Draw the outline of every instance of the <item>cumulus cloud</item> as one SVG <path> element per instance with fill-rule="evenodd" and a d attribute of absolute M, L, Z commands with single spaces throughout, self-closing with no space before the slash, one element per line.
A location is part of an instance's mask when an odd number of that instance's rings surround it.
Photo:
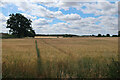
<path fill-rule="evenodd" d="M 107 30 L 118 31 L 118 19 L 119 18 L 115 17 L 110 16 L 112 17 L 108 16 L 102 16 L 100 17 L 99 18 L 99 19 L 101 23 L 100 22 L 99 26 L 104 26 L 102 27 L 104 31 L 105 28 Z"/>
<path fill-rule="evenodd" d="M 66 21 L 71 21 L 80 20 L 81 19 L 80 15 L 76 14 L 66 14 L 68 15 L 59 16 L 58 19 Z"/>
<path fill-rule="evenodd" d="M 49 20 L 42 18 L 38 18 L 40 19 L 34 20 L 34 25 L 38 26 L 41 25 L 39 26 L 44 25 L 48 25 L 50 21 L 51 23 L 52 21 L 53 20 Z"/>
<path fill-rule="evenodd" d="M 0 14 L 0 21 L 2 22 L 6 22 L 7 19 L 8 18 L 1 13 Z"/>
<path fill-rule="evenodd" d="M 4 16 L 1 12 L 0 14 L 0 32 L 8 32 L 9 29 L 6 28 L 6 22 L 8 18 L 9 17 Z"/>
<path fill-rule="evenodd" d="M 54 18 L 57 16 L 62 15 L 62 12 L 61 11 L 57 11 L 55 12 L 51 11 L 40 5 L 35 4 L 28 2 L 25 2 L 21 3 L 15 5 L 19 7 L 18 9 L 24 12 L 27 12 L 31 14 L 32 15 L 34 15 L 40 17 Z M 25 5 L 27 6 L 24 6 Z"/>
<path fill-rule="evenodd" d="M 117 2 L 113 4 L 114 3 L 106 2 L 100 2 L 98 3 L 87 3 L 83 4 L 86 8 L 85 9 L 81 8 L 79 9 L 84 13 L 90 14 L 101 15 L 116 15 L 118 10 L 118 5 L 117 7 L 118 3 Z"/>
<path fill-rule="evenodd" d="M 38 17 L 34 16 L 24 13 L 21 14 L 23 15 L 27 18 L 32 20 L 37 18 Z"/>
<path fill-rule="evenodd" d="M 90 14 L 101 15 L 113 15 L 117 14 L 118 8 L 118 2 L 113 3 L 115 4 L 108 2 L 110 1 L 102 0 L 101 3 L 100 0 L 99 0 L 99 2 L 97 2 L 95 3 L 94 1 L 89 3 L 78 2 L 72 1 L 74 2 L 61 1 L 53 3 L 51 2 L 52 3 L 47 2 L 49 3 L 42 3 L 48 7 L 59 7 L 59 9 L 69 10 L 70 7 L 76 8 L 76 9 L 81 11 L 86 14 Z M 87 8 L 82 8 L 83 6 Z"/>
<path fill-rule="evenodd" d="M 38 33 L 50 30 L 50 26 L 49 23 L 53 21 L 51 20 L 50 20 L 43 18 L 38 18 L 40 19 L 33 20 L 33 21 L 32 25 L 34 30 L 35 30 L 36 33 Z"/>
<path fill-rule="evenodd" d="M 3 7 L 8 3 L 6 2 L 0 1 L 0 6 Z"/>

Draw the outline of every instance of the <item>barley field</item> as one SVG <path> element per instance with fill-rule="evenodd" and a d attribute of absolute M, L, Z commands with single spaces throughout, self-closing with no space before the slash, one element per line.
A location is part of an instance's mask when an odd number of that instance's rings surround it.
<path fill-rule="evenodd" d="M 82 37 L 78 38 L 65 38 L 45 39 L 2 39 L 2 72 L 3 78 L 116 78 L 120 76 L 120 68 L 119 70 L 120 65 L 118 61 L 118 38 L 108 37 L 103 38 L 101 37 Z"/>

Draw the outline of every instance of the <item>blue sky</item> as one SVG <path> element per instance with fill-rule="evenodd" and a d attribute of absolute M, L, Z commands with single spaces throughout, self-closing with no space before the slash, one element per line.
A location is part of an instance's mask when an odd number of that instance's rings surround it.
<path fill-rule="evenodd" d="M 40 33 L 51 34 L 58 34 L 71 33 L 80 35 L 99 34 L 99 33 L 104 34 L 108 34 L 106 33 L 113 34 L 117 34 L 118 25 L 117 21 L 118 17 L 117 11 L 118 12 L 117 8 L 118 3 L 115 1 L 109 2 L 111 1 L 103 2 L 83 2 L 81 3 L 77 2 L 71 3 L 73 2 L 60 2 L 54 3 L 56 2 L 48 3 L 40 3 L 36 1 L 32 2 L 33 1 L 29 2 L 11 2 L 13 1 L 5 3 L 6 2 L 0 2 L 2 5 L 0 8 L 0 13 L 2 24 L 1 23 L 2 28 L 1 32 L 10 32 L 8 31 L 10 30 L 5 28 L 6 24 L 5 21 L 9 18 L 9 14 L 14 13 L 20 13 L 24 15 L 26 17 L 32 20 L 32 26 L 36 33 L 42 34 Z"/>

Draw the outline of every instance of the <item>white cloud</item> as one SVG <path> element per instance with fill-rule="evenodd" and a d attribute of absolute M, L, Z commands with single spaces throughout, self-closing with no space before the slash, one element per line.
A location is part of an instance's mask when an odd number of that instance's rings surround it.
<path fill-rule="evenodd" d="M 47 2 L 49 3 L 41 3 L 47 6 L 48 7 L 59 7 L 59 9 L 69 10 L 70 7 L 73 7 L 77 9 L 78 10 L 80 10 L 84 13 L 88 14 L 103 15 L 113 15 L 117 14 L 118 10 L 118 2 L 115 2 L 115 4 L 111 3 L 108 1 L 104 0 L 100 1 L 100 0 L 96 3 L 94 2 L 89 3 L 77 2 L 73 1 L 73 2 L 68 1 L 70 2 L 66 2 L 69 0 L 66 1 L 65 0 L 61 1 L 53 3 L 51 2 L 52 3 Z M 84 6 L 87 8 L 82 8 Z"/>
<path fill-rule="evenodd" d="M 103 31 L 105 29 L 109 31 L 109 30 L 116 31 L 118 30 L 118 19 L 119 18 L 115 17 L 110 16 L 112 17 L 108 16 L 103 16 L 99 17 L 99 19 L 101 23 L 100 22 L 99 26 L 105 26 L 101 28 L 103 28 Z"/>
<path fill-rule="evenodd" d="M 21 3 L 15 5 L 19 7 L 18 9 L 24 12 L 26 12 L 32 15 L 34 15 L 40 17 L 54 18 L 57 16 L 63 15 L 62 14 L 62 12 L 61 11 L 57 11 L 55 12 L 51 11 L 40 5 L 35 4 L 28 2 L 25 2 Z M 26 6 L 25 7 L 25 5 L 26 5 Z"/>
<path fill-rule="evenodd" d="M 0 14 L 0 20 L 1 22 L 5 22 L 7 20 L 7 16 L 6 18 L 1 12 Z"/>
<path fill-rule="evenodd" d="M 32 20 L 37 18 L 38 17 L 34 16 L 24 13 L 21 14 L 23 15 L 27 18 Z"/>
<path fill-rule="evenodd" d="M 66 14 L 68 15 L 59 16 L 58 19 L 66 21 L 71 21 L 80 20 L 81 19 L 80 15 L 76 14 Z"/>
<path fill-rule="evenodd" d="M 40 25 L 46 25 L 50 23 L 48 22 L 52 22 L 52 20 L 48 20 L 43 18 L 38 18 L 40 19 L 34 20 L 34 25 L 38 26 L 37 25 L 39 26 Z"/>
<path fill-rule="evenodd" d="M 118 10 L 118 5 L 117 7 L 118 3 L 116 2 L 115 4 L 108 2 L 100 2 L 98 3 L 86 3 L 83 5 L 87 8 L 83 9 L 82 8 L 78 9 L 80 10 L 84 13 L 90 14 L 101 15 L 116 15 Z"/>
<path fill-rule="evenodd" d="M 44 18 L 40 18 L 32 21 L 34 22 L 32 24 L 33 28 L 37 34 L 38 33 L 41 32 L 41 28 L 42 28 L 42 32 L 46 31 L 48 29 L 49 31 L 50 27 L 49 23 L 52 22 L 52 18 L 51 20 L 48 20 Z M 39 29 L 40 29 L 40 30 L 39 31 Z M 44 31 L 44 29 L 45 29 L 45 30 Z"/>
<path fill-rule="evenodd" d="M 2 1 L 0 1 L 0 7 L 4 7 L 7 3 Z"/>
<path fill-rule="evenodd" d="M 6 22 L 8 18 L 9 17 L 4 16 L 1 12 L 0 14 L 0 32 L 8 32 L 9 29 L 6 28 Z"/>

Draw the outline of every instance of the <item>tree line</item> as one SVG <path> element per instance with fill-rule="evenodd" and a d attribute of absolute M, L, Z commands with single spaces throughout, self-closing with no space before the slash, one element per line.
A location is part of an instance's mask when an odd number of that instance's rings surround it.
<path fill-rule="evenodd" d="M 112 36 L 110 36 L 110 34 L 106 34 L 106 35 L 98 34 L 96 37 L 120 37 L 120 34 L 118 33 L 118 35 L 112 35 Z M 93 34 L 92 36 L 94 36 Z M 120 31 L 119 31 L 120 32 Z"/>

